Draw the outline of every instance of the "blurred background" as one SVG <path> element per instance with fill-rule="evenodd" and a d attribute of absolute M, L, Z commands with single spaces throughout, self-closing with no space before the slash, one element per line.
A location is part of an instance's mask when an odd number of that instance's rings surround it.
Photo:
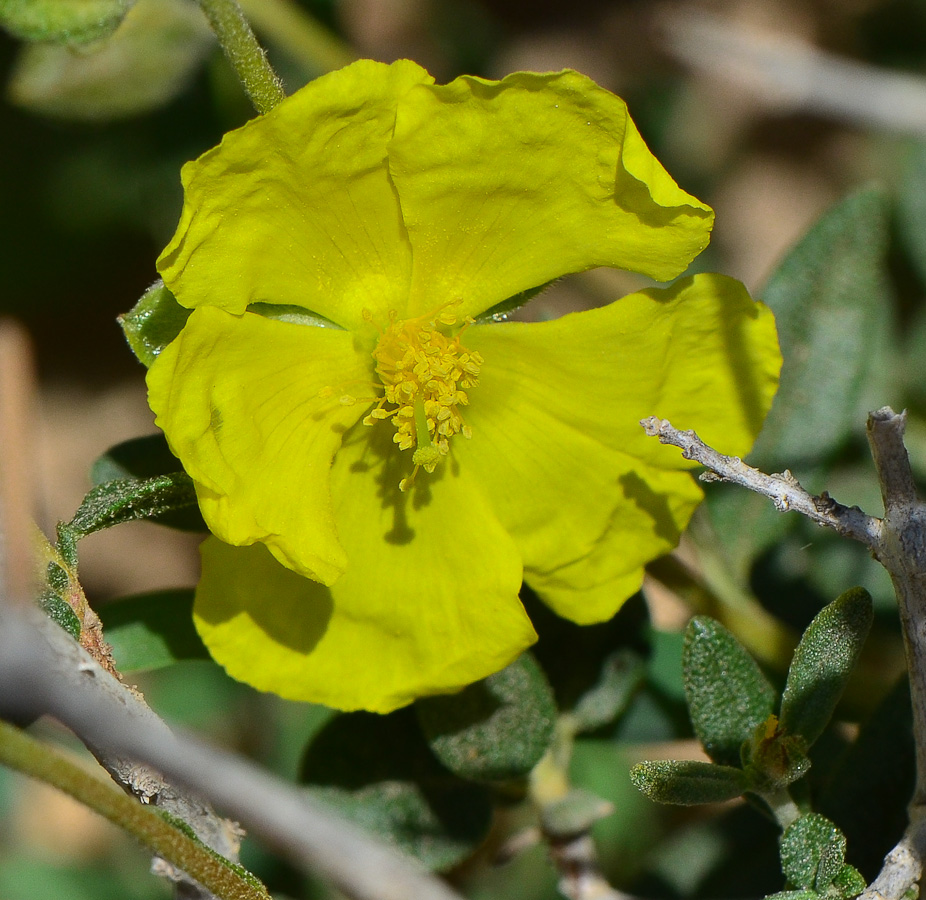
<path fill-rule="evenodd" d="M 516 70 L 577 69 L 626 99 L 644 138 L 680 185 L 715 208 L 714 240 L 696 266 L 739 277 L 758 298 L 782 256 L 826 210 L 849 193 L 876 183 L 887 199 L 884 328 L 904 337 L 905 352 L 878 358 L 892 373 L 891 390 L 874 403 L 912 407 L 911 447 L 925 448 L 926 358 L 920 350 L 926 251 L 926 0 L 666 0 L 252 0 L 243 4 L 289 91 L 352 57 L 414 58 L 444 82 L 464 72 L 495 78 Z M 90 464 L 113 443 L 155 430 L 145 401 L 144 370 L 128 350 L 116 321 L 156 278 L 154 260 L 173 232 L 181 204 L 179 169 L 254 114 L 192 1 L 139 0 L 111 42 L 95 53 L 22 42 L 0 30 L 0 265 L 0 433 L 8 478 L 45 532 L 71 516 L 88 488 Z M 664 637 L 648 641 L 652 697 L 617 731 L 576 751 L 576 779 L 617 803 L 618 813 L 600 825 L 606 866 L 616 883 L 653 897 L 740 896 L 777 888 L 760 885 L 769 860 L 740 861 L 759 881 L 708 882 L 710 868 L 729 856 L 732 831 L 771 828 L 763 823 L 688 827 L 687 816 L 656 809 L 629 788 L 628 762 L 654 753 L 657 739 L 686 739 L 676 639 L 690 609 L 669 591 L 653 587 L 624 613 L 635 629 L 644 618 Z M 0 770 L 0 898 L 166 898 L 168 888 L 146 875 L 146 855 L 105 823 L 53 792 Z M 301 746 L 328 714 L 253 694 L 204 661 L 137 678 L 154 708 L 261 759 L 289 778 L 296 774 Z M 81 579 L 94 605 L 142 590 L 189 586 L 196 581 L 196 537 L 146 524 L 133 524 L 89 537 L 81 547 Z M 486 867 L 486 853 L 455 876 L 472 897 L 553 898 L 555 877 L 538 848 L 502 870 Z M 567 279 L 533 303 L 525 315 L 543 318 L 611 301 L 643 284 L 635 276 L 608 271 Z M 839 551 L 826 571 L 859 572 L 885 616 L 875 693 L 859 702 L 870 712 L 900 669 L 889 587 L 883 577 Z M 878 513 L 877 488 L 865 480 L 864 415 L 838 449 L 838 498 Z M 814 587 L 801 531 L 776 559 L 753 559 L 752 575 L 779 584 L 786 575 L 806 593 Z M 324 896 L 253 847 L 244 858 L 284 896 Z M 803 625 L 821 604 L 769 603 L 753 583 L 758 599 L 786 628 Z M 820 589 L 824 602 L 849 585 L 840 582 Z"/>

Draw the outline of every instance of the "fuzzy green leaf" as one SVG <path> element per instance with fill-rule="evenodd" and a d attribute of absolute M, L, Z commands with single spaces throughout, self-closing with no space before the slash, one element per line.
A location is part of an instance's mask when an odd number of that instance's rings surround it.
<path fill-rule="evenodd" d="M 100 485 L 92 489 L 86 496 L 72 519 L 66 527 L 78 538 L 121 523 L 139 519 L 156 518 L 174 511 L 196 506 L 197 501 L 192 481 L 186 473 L 177 472 L 148 479 L 121 479 Z"/>
<path fill-rule="evenodd" d="M 552 690 L 543 672 L 530 654 L 526 653 L 503 670 L 454 694 L 424 698 L 416 702 L 415 706 L 422 729 L 433 752 L 447 768 L 464 778 L 480 781 L 503 781 L 526 776 L 545 753 L 553 737 L 556 714 L 556 708 Z"/>
<path fill-rule="evenodd" d="M 809 747 L 817 740 L 828 723 L 861 651 L 873 619 L 872 599 L 868 592 L 861 588 L 853 588 L 844 593 L 820 612 L 807 628 L 793 656 L 781 704 L 780 721 L 782 729 L 789 733 L 801 735 Z"/>
<path fill-rule="evenodd" d="M 756 662 L 734 636 L 717 621 L 705 616 L 693 618 L 686 631 L 683 653 L 683 668 L 686 692 L 692 724 L 706 752 L 717 763 L 732 766 L 740 764 L 740 747 L 752 737 L 757 727 L 766 720 L 773 710 L 776 694 Z"/>
<path fill-rule="evenodd" d="M 79 640 L 81 629 L 81 621 L 69 604 L 55 592 L 50 590 L 44 590 L 39 596 L 39 604 L 43 610 L 51 619 L 68 633 L 74 640 Z"/>
<path fill-rule="evenodd" d="M 17 37 L 26 41 L 59 42 L 70 44 L 79 44 L 100 39 L 111 33 L 116 29 L 135 0 L 0 0 L 0 25 Z"/>
<path fill-rule="evenodd" d="M 192 624 L 193 589 L 174 589 L 132 596 L 105 604 L 100 611 L 106 641 L 110 644 L 120 671 L 128 672 L 161 668 L 183 660 L 210 658 Z"/>
<path fill-rule="evenodd" d="M 784 831 L 780 843 L 782 870 L 789 883 L 795 887 L 814 890 L 824 894 L 842 872 L 845 860 L 846 844 L 845 837 L 836 825 L 824 816 L 814 813 L 810 813 L 799 818 Z"/>
<path fill-rule="evenodd" d="M 486 836 L 491 820 L 491 803 L 488 789 L 457 777 L 442 766 L 426 745 L 412 709 L 406 708 L 385 716 L 366 713 L 352 713 L 335 716 L 315 737 L 302 760 L 301 778 L 314 794 L 351 819 L 412 856 L 434 871 L 449 868 L 469 856 Z"/>
<path fill-rule="evenodd" d="M 833 452 L 865 418 L 873 380 L 879 376 L 879 362 L 888 342 L 890 300 L 885 271 L 888 223 L 886 198 L 879 190 L 865 189 L 847 197 L 823 216 L 785 258 L 768 283 L 761 297 L 775 314 L 784 361 L 778 394 L 750 458 L 758 466 L 815 462 Z"/>
<path fill-rule="evenodd" d="M 163 349 L 179 335 L 192 311 L 179 304 L 161 280 L 150 286 L 131 310 L 119 317 L 118 321 L 133 353 L 147 368 L 151 365 Z"/>
<path fill-rule="evenodd" d="M 858 870 L 849 864 L 845 864 L 840 870 L 833 881 L 830 893 L 835 894 L 843 900 L 847 900 L 860 894 L 867 886 L 866 879 Z"/>
<path fill-rule="evenodd" d="M 749 787 L 748 779 L 741 769 L 694 760 L 658 760 L 641 762 L 633 767 L 630 774 L 631 780 L 636 787 L 651 800 L 661 803 L 679 805 L 694 805 L 726 801 L 742 795 Z"/>
<path fill-rule="evenodd" d="M 91 471 L 91 481 L 96 486 L 122 479 L 147 479 L 159 476 L 175 475 L 180 468 L 180 462 L 171 452 L 162 432 L 125 441 L 110 448 L 94 462 Z M 159 524 L 185 531 L 204 532 L 208 530 L 198 507 L 194 505 L 168 510 L 151 518 Z"/>

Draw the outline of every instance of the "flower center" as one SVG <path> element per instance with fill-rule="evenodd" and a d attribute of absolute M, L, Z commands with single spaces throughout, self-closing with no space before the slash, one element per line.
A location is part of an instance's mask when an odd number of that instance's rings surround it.
<path fill-rule="evenodd" d="M 471 438 L 471 431 L 462 418 L 460 407 L 468 404 L 467 389 L 476 385 L 483 360 L 479 353 L 467 350 L 460 342 L 460 336 L 473 319 L 467 319 L 459 330 L 449 337 L 440 326 L 450 329 L 459 320 L 447 305 L 434 313 L 412 319 L 397 320 L 393 312 L 372 354 L 376 362 L 376 370 L 384 389 L 384 395 L 363 421 L 367 425 L 389 418 L 397 430 L 392 439 L 403 450 L 414 449 L 412 459 L 415 467 L 410 477 L 403 479 L 399 486 L 403 491 L 410 488 L 420 467 L 430 474 L 448 452 L 450 439 L 458 434 Z"/>

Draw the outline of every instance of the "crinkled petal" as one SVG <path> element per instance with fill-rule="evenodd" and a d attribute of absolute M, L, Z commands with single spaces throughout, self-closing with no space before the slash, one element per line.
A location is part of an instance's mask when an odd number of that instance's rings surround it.
<path fill-rule="evenodd" d="M 394 139 L 389 146 L 389 161 L 413 249 L 412 295 L 408 314 L 424 313 L 448 301 L 462 300 L 461 314 L 476 314 L 509 297 L 564 275 L 603 265 L 628 269 L 665 281 L 679 275 L 708 242 L 713 216 L 708 207 L 678 188 L 645 145 L 628 114 L 625 102 L 574 71 L 551 74 L 516 73 L 496 83 L 465 75 L 446 86 L 422 85 L 410 90 L 399 102 Z"/>
<path fill-rule="evenodd" d="M 409 283 L 410 249 L 386 163 L 386 145 L 392 135 L 397 100 L 414 85 L 433 81 L 426 71 L 406 60 L 389 66 L 364 60 L 315 80 L 263 116 L 226 135 L 221 144 L 183 168 L 184 208 L 177 232 L 157 263 L 160 273 L 181 304 L 190 307 L 210 305 L 240 314 L 253 302 L 294 305 L 312 310 L 349 329 L 360 324 L 363 307 L 384 315 L 392 307 L 404 309 Z"/>
<path fill-rule="evenodd" d="M 424 695 L 453 691 L 503 668 L 537 638 L 517 596 L 522 575 L 518 552 L 479 492 L 461 471 L 455 475 L 448 466 L 413 491 L 400 495 L 396 482 L 403 473 L 387 427 L 380 423 L 372 431 L 360 425 L 338 454 L 331 478 L 339 528 L 350 563 L 344 575 L 328 588 L 283 569 L 261 547 L 238 549 L 210 539 L 203 545 L 203 576 L 196 593 L 196 626 L 214 658 L 236 678 L 291 699 L 322 703 L 339 708 L 387 712 Z"/>
<path fill-rule="evenodd" d="M 608 618 L 642 582 L 642 565 L 672 548 L 701 496 L 686 470 L 693 466 L 676 450 L 645 436 L 638 420 L 654 414 L 671 419 L 678 428 L 694 428 L 707 441 L 726 453 L 742 455 L 749 449 L 772 402 L 781 361 L 773 318 L 768 308 L 751 300 L 742 284 L 719 275 L 697 275 L 667 289 L 642 291 L 605 307 L 539 324 L 507 323 L 472 327 L 466 333 L 466 345 L 484 357 L 481 375 L 464 414 L 473 436 L 470 441 L 455 439 L 452 453 L 461 468 L 476 477 L 523 556 L 526 580 L 559 613 L 581 624 Z"/>
<path fill-rule="evenodd" d="M 148 371 L 149 403 L 173 450 L 195 482 L 202 513 L 212 532 L 235 546 L 264 541 L 278 559 L 297 571 L 329 584 L 345 569 L 346 558 L 337 536 L 329 488 L 329 467 L 345 433 L 357 420 L 370 402 L 345 405 L 339 401 L 344 394 L 373 398 L 371 359 L 348 331 L 294 325 L 247 313 L 239 317 L 208 306 L 194 311 L 180 335 L 160 355 Z"/>

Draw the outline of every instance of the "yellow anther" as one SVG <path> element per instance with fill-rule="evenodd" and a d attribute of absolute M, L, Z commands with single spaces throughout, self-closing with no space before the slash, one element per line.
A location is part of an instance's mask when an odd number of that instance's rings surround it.
<path fill-rule="evenodd" d="M 428 315 L 400 321 L 395 312 L 390 312 L 388 326 L 382 331 L 373 355 L 384 392 L 377 405 L 363 420 L 366 425 L 389 417 L 396 429 L 393 440 L 402 450 L 415 448 L 413 455 L 414 471 L 400 483 L 401 490 L 409 490 L 420 467 L 431 473 L 444 455 L 449 454 L 449 440 L 459 433 L 469 438 L 473 432 L 464 424 L 458 406 L 469 404 L 467 395 L 462 389 L 476 386 L 483 359 L 479 353 L 468 350 L 460 342 L 460 335 L 473 320 L 467 318 L 456 334 L 444 333 L 461 320 L 453 310 L 459 300 Z"/>

